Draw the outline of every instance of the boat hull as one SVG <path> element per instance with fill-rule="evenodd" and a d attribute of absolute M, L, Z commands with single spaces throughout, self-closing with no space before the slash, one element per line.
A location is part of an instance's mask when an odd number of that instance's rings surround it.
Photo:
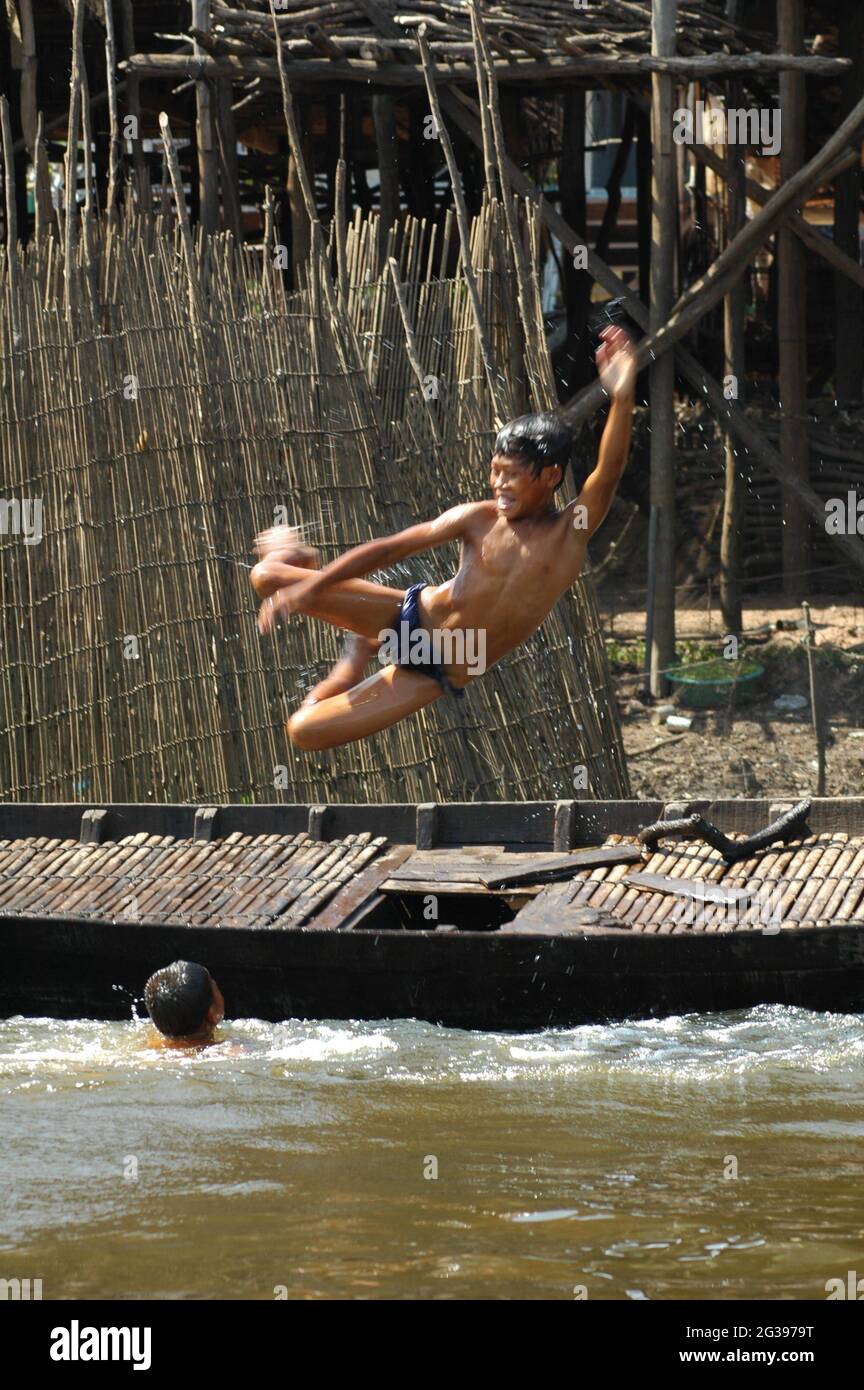
<path fill-rule="evenodd" d="M 461 1029 L 526 1030 L 693 1012 L 737 1010 L 765 1002 L 840 1012 L 864 1011 L 864 934 L 861 923 L 775 933 L 731 932 L 706 936 L 598 934 L 521 937 L 491 932 L 264 930 L 258 931 L 76 921 L 54 917 L 2 920 L 3 968 L 0 978 L 0 1014 L 126 1019 L 149 974 L 175 958 L 197 959 L 212 971 L 228 1001 L 230 1017 L 325 1019 L 416 1018 Z"/>

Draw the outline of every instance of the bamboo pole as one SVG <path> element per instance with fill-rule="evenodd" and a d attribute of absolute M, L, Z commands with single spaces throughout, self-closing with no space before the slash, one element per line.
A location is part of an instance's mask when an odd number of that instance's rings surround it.
<path fill-rule="evenodd" d="M 472 44 L 477 83 L 482 139 L 482 149 L 486 190 L 489 198 L 495 198 L 497 191 L 497 181 L 492 134 L 490 126 L 489 109 L 489 90 L 475 14 L 472 6 L 470 13 Z"/>
<path fill-rule="evenodd" d="M 5 95 L 0 95 L 0 133 L 2 137 L 3 169 L 4 173 L 7 265 L 11 308 L 12 346 L 15 351 L 21 346 L 21 332 L 19 298 L 18 232 L 14 158 L 12 152 L 12 137 L 9 104 Z"/>
<path fill-rule="evenodd" d="M 186 268 L 190 321 L 196 334 L 200 338 L 204 317 L 199 272 L 179 162 L 168 116 L 165 112 L 160 112 L 159 121 L 166 161 L 174 196 L 177 219 Z M 202 367 L 204 365 L 203 340 L 201 346 Z"/>
<path fill-rule="evenodd" d="M 115 222 L 122 166 L 121 157 L 121 145 L 116 84 L 116 69 L 117 59 L 114 27 L 113 0 L 104 0 L 106 78 L 108 97 L 109 129 L 109 165 L 106 201 L 106 209 L 109 225 Z"/>
<path fill-rule="evenodd" d="M 817 796 L 824 797 L 826 793 L 826 746 L 825 727 L 822 703 L 818 687 L 815 666 L 815 653 L 816 635 L 809 604 L 805 601 L 802 606 L 806 634 L 805 641 L 809 677 L 811 716 L 817 747 Z"/>
<path fill-rule="evenodd" d="M 806 260 L 802 245 L 786 225 L 779 227 L 777 240 L 778 290 L 779 391 L 781 415 L 781 451 L 791 473 L 806 483 L 809 473 L 809 452 L 807 440 L 807 303 L 802 288 L 806 282 Z M 780 75 L 780 107 L 782 115 L 782 140 L 780 154 L 780 179 L 786 184 L 798 174 L 806 158 L 806 87 L 803 72 L 792 71 Z M 789 599 L 800 599 L 809 589 L 810 524 L 795 494 L 784 488 L 782 546 L 785 593 Z M 778 44 L 789 54 L 801 53 L 804 43 L 804 0 L 777 0 Z"/>
<path fill-rule="evenodd" d="M 44 123 L 41 111 L 38 115 L 34 159 L 35 207 L 35 231 L 37 246 L 41 246 L 43 240 L 53 229 L 53 212 L 50 182 L 50 174 L 44 138 Z"/>
<path fill-rule="evenodd" d="M 664 673 L 675 661 L 675 465 L 674 358 L 668 355 L 652 363 L 650 374 L 651 426 L 650 461 L 651 544 L 653 552 L 649 559 L 653 583 L 647 597 L 646 653 L 651 693 L 657 698 L 666 693 L 669 683 Z M 678 204 L 677 176 L 672 137 L 673 83 L 670 75 L 652 73 L 652 248 L 649 325 L 656 336 L 668 320 L 674 303 Z M 663 57 L 674 55 L 676 42 L 677 0 L 652 0 L 652 55 Z"/>
<path fill-rule="evenodd" d="M 416 339 L 404 287 L 400 281 L 398 264 L 394 257 L 389 257 L 388 265 L 404 330 L 407 357 L 417 381 L 421 397 L 426 407 L 430 428 L 436 447 L 441 443 L 440 434 L 433 410 L 426 393 L 426 379 L 429 374 L 425 373 L 419 358 Z"/>
<path fill-rule="evenodd" d="M 536 296 L 530 282 L 526 257 L 508 174 L 509 161 L 507 156 L 498 97 L 498 88 L 482 15 L 477 0 L 469 0 L 476 29 L 481 57 L 484 66 L 490 105 L 490 124 L 498 178 L 501 190 L 501 198 L 516 275 L 517 298 L 526 346 L 525 360 L 532 396 L 536 402 L 550 405 L 555 392 L 551 382 L 538 380 L 536 365 L 538 357 L 532 349 L 537 331 Z"/>
<path fill-rule="evenodd" d="M 64 263 L 65 305 L 67 318 L 71 318 L 74 311 L 74 275 L 78 225 L 77 202 L 77 156 L 81 107 L 81 66 L 83 53 L 82 40 L 85 0 L 74 0 L 71 54 L 70 93 L 65 172 L 64 201 Z"/>
<path fill-rule="evenodd" d="M 443 119 L 437 91 L 435 70 L 425 37 L 425 25 L 419 25 L 416 33 L 425 77 L 430 108 L 449 172 L 459 234 L 462 268 L 469 297 L 486 380 L 494 406 L 497 429 L 503 424 L 509 412 L 509 390 L 494 364 L 491 345 L 479 294 L 471 253 L 470 230 L 462 186 L 449 135 Z"/>

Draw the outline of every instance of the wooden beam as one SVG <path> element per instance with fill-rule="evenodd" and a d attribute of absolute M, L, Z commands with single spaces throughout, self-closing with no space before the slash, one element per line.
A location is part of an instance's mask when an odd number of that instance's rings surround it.
<path fill-rule="evenodd" d="M 651 693 L 656 697 L 665 694 L 669 684 L 664 672 L 675 663 L 675 467 L 674 358 L 667 354 L 652 363 L 650 371 L 650 399 L 651 407 L 649 573 L 651 578 L 647 600 L 646 653 Z M 652 77 L 652 246 L 649 321 L 650 332 L 656 335 L 669 318 L 675 298 L 678 201 L 677 171 L 673 138 L 673 80 L 667 73 L 655 72 Z M 677 0 L 652 0 L 652 53 L 663 58 L 674 54 L 676 42 Z"/>
<path fill-rule="evenodd" d="M 578 77 L 648 77 L 655 73 L 677 76 L 684 80 L 731 74 L 776 73 L 794 69 L 814 75 L 825 76 L 842 74 L 850 67 L 849 59 L 774 54 L 720 55 L 675 58 L 672 62 L 650 57 L 609 55 L 546 61 L 507 62 L 494 64 L 498 82 L 565 82 Z M 260 76 L 278 81 L 276 62 L 264 56 L 225 54 L 219 56 L 141 53 L 126 59 L 126 70 L 150 77 L 183 77 L 199 80 L 204 78 Z M 285 63 L 287 77 L 294 82 L 349 81 L 374 86 L 421 86 L 423 79 L 419 66 L 346 58 L 322 58 L 292 60 Z M 461 62 L 446 65 L 441 81 L 473 86 L 476 79 L 473 64 Z"/>
<path fill-rule="evenodd" d="M 669 322 L 655 335 L 650 335 L 640 343 L 637 357 L 641 368 L 677 343 L 724 295 L 746 269 L 756 252 L 796 205 L 800 205 L 827 176 L 864 126 L 864 97 L 839 128 L 789 185 L 777 190 L 703 276 L 680 297 Z M 587 246 L 585 234 L 575 232 L 545 199 L 532 180 L 509 161 L 508 170 L 514 189 L 537 202 L 543 221 L 572 252 L 577 246 L 585 248 L 587 267 L 594 278 L 613 296 L 626 296 L 629 310 L 640 326 L 648 326 L 644 307 L 612 269 Z M 479 148 L 481 139 L 478 115 L 474 102 L 459 92 L 443 93 L 441 105 Z M 588 418 L 606 399 L 597 381 L 565 407 L 570 423 L 577 424 Z"/>
<path fill-rule="evenodd" d="M 809 250 L 824 260 L 848 280 L 860 288 L 864 288 L 864 266 L 834 241 L 829 240 L 800 213 L 794 212 L 787 218 L 787 224 Z M 687 152 L 725 181 L 729 176 L 727 164 L 707 146 L 693 144 Z M 824 183 L 829 183 L 845 171 L 852 171 L 856 181 L 860 174 L 861 161 L 860 152 L 852 149 L 824 174 Z M 764 207 L 776 191 L 746 176 L 744 185 L 745 197 Z"/>

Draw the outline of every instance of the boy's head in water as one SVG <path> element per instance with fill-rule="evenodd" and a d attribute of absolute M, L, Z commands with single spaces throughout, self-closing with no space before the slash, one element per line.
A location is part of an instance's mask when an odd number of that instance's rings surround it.
<path fill-rule="evenodd" d="M 490 467 L 490 483 L 499 513 L 509 520 L 515 520 L 549 510 L 554 493 L 563 481 L 565 471 L 573 450 L 573 434 L 553 411 L 522 416 L 506 424 L 498 434 Z"/>
<path fill-rule="evenodd" d="M 150 1018 L 169 1046 L 203 1046 L 213 1041 L 214 1030 L 224 1017 L 224 1000 L 218 986 L 204 966 L 186 961 L 177 961 L 153 974 L 146 983 L 144 993 L 145 1002 Z"/>

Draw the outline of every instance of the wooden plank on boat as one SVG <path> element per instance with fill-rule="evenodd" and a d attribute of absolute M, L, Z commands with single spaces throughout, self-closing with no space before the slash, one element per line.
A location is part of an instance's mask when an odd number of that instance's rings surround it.
<path fill-rule="evenodd" d="M 646 889 L 650 891 L 714 903 L 729 904 L 749 900 L 753 893 L 747 889 L 726 887 L 706 880 L 687 879 L 641 871 L 626 876 L 625 882 L 628 886 Z"/>
<path fill-rule="evenodd" d="M 639 846 L 624 844 L 576 850 L 566 855 L 550 855 L 510 856 L 514 861 L 523 861 L 508 868 L 495 869 L 490 872 L 481 873 L 481 880 L 490 888 L 571 878 L 576 872 L 621 864 L 639 863 L 643 859 Z"/>
<path fill-rule="evenodd" d="M 414 852 L 413 847 L 402 845 L 387 850 L 341 888 L 319 912 L 303 925 L 316 930 L 341 930 L 351 926 L 376 901 L 380 900 L 381 884 Z"/>
<path fill-rule="evenodd" d="M 614 845 L 588 848 L 561 855 L 553 852 L 517 853 L 493 847 L 473 846 L 456 849 L 418 850 L 392 876 L 393 887 L 388 883 L 389 891 L 400 891 L 398 885 L 406 885 L 401 891 L 417 891 L 407 886 L 415 881 L 441 889 L 447 883 L 447 891 L 468 891 L 464 885 L 474 884 L 480 889 L 506 888 L 570 877 L 580 871 L 619 864 L 641 862 L 642 854 L 638 847 L 631 845 Z"/>
<path fill-rule="evenodd" d="M 610 914 L 572 901 L 574 886 L 571 882 L 549 884 L 508 923 L 499 928 L 499 932 L 508 935 L 535 934 L 544 936 L 616 931 L 628 933 L 628 927 Z"/>
<path fill-rule="evenodd" d="M 380 891 L 385 894 L 414 895 L 428 894 L 491 897 L 504 897 L 512 895 L 513 888 L 491 889 L 477 879 L 471 880 L 444 879 L 438 878 L 426 880 L 389 877 L 380 886 Z M 533 895 L 541 891 L 541 885 L 520 886 L 519 891 L 520 896 Z"/>

